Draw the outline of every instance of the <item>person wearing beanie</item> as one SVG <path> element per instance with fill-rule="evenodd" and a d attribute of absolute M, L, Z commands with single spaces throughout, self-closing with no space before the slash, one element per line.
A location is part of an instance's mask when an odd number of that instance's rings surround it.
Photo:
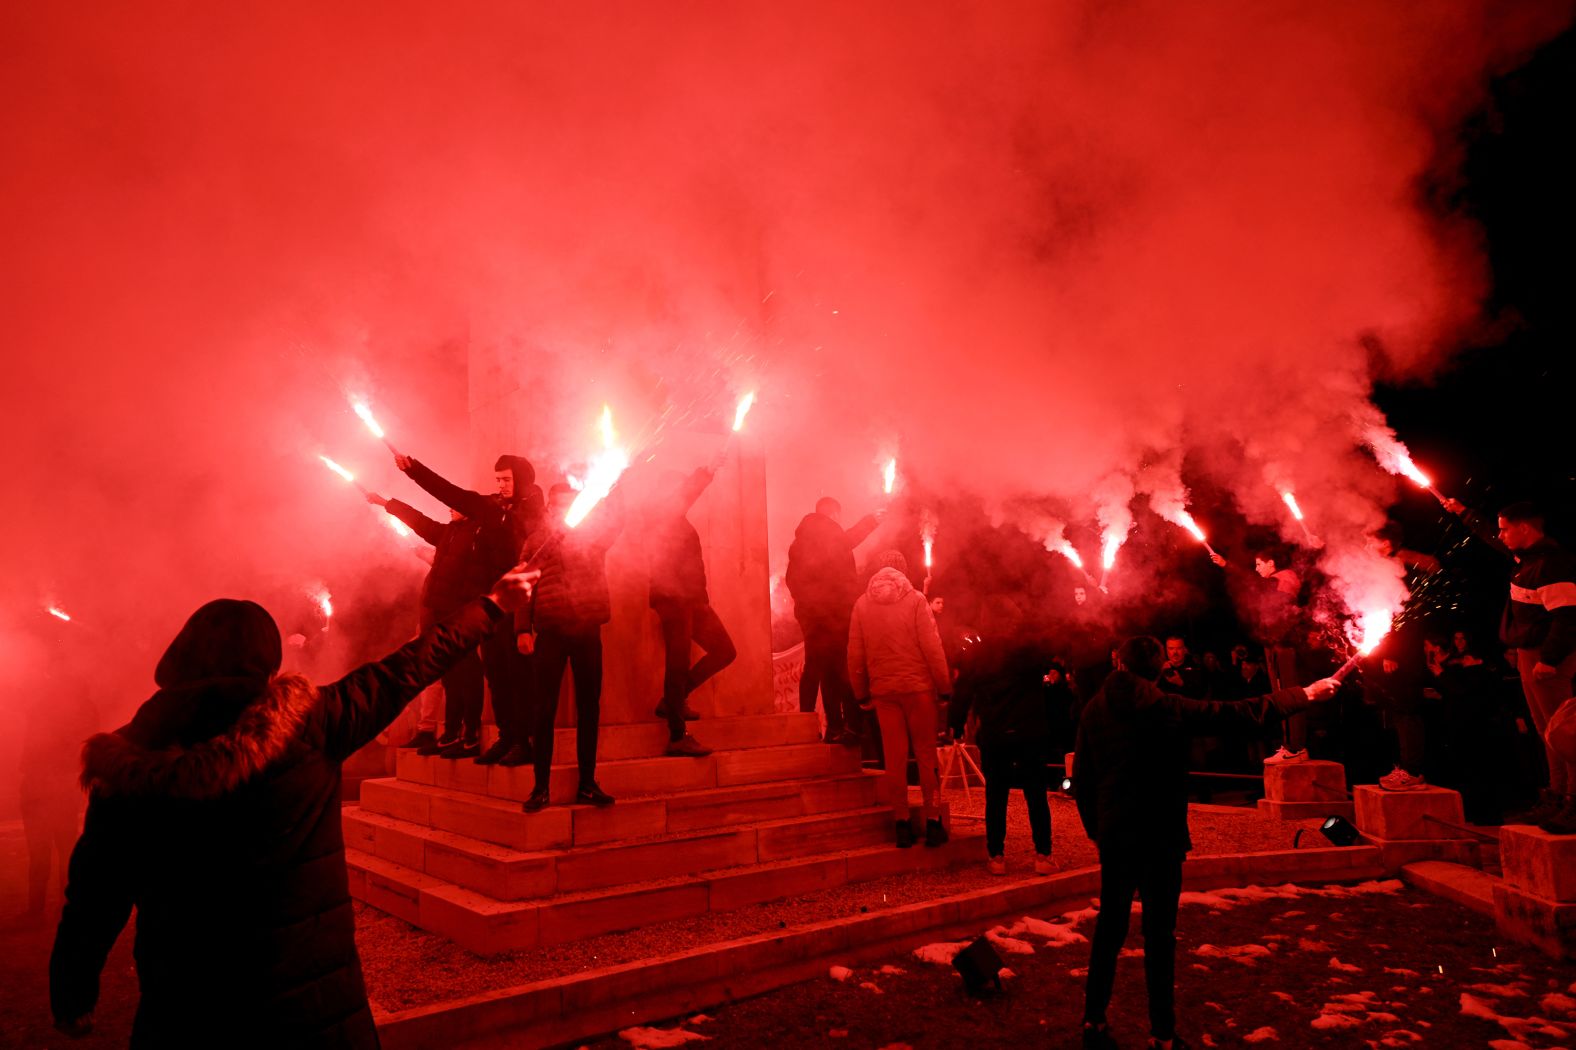
<path fill-rule="evenodd" d="M 514 572 L 386 658 L 361 667 L 333 684 L 316 687 L 300 675 L 280 674 L 281 640 L 274 619 L 256 603 L 227 599 L 210 602 L 194 612 L 156 665 L 154 694 L 121 729 L 89 737 L 82 749 L 82 782 L 89 795 L 84 827 L 70 859 L 66 897 L 50 960 L 50 997 L 55 1026 L 72 1037 L 91 1033 L 102 967 L 134 908 L 137 914 L 134 954 L 141 995 L 129 1044 L 134 1048 L 182 1046 L 375 1048 L 378 1042 L 357 953 L 340 811 L 341 763 L 385 729 L 411 700 L 475 647 L 530 596 L 531 576 Z"/>
<path fill-rule="evenodd" d="M 495 493 L 485 494 L 456 486 L 410 456 L 394 453 L 396 466 L 433 497 L 477 524 L 476 549 L 486 586 L 521 560 L 526 538 L 541 528 L 546 505 L 530 461 L 522 456 L 500 455 L 494 465 Z M 513 624 L 503 624 L 483 642 L 481 650 L 486 681 L 500 738 L 486 753 L 481 753 L 479 737 L 463 737 L 438 753 L 445 758 L 475 757 L 479 764 L 521 765 L 531 761 L 530 714 L 534 684 L 531 657 L 518 651 Z"/>
<path fill-rule="evenodd" d="M 1073 789 L 1080 818 L 1100 857 L 1101 898 L 1088 971 L 1083 1036 L 1084 1047 L 1108 1048 L 1117 1045 L 1105 1022 L 1119 953 L 1126 936 L 1134 893 L 1140 896 L 1152 1047 L 1174 1050 L 1188 1045 L 1176 1036 L 1174 998 L 1175 930 L 1184 858 L 1192 846 L 1187 823 L 1187 775 L 1191 736 L 1233 730 L 1256 732 L 1333 695 L 1340 684 L 1331 678 L 1241 701 L 1199 700 L 1164 692 L 1157 684 L 1165 662 L 1165 649 L 1156 638 L 1141 636 L 1129 639 L 1117 649 L 1117 666 L 1085 708 L 1079 726 L 1073 764 Z"/>
<path fill-rule="evenodd" d="M 923 800 L 926 846 L 935 847 L 947 842 L 947 834 L 939 819 L 936 741 L 939 707 L 952 693 L 952 680 L 929 603 L 906 576 L 906 561 L 900 552 L 888 550 L 875 557 L 876 570 L 852 610 L 847 667 L 852 690 L 861 707 L 875 711 L 882 738 L 885 770 L 884 791 L 893 810 L 897 845 L 905 849 L 914 843 L 907 793 L 907 756 L 911 747 L 918 767 Z"/>
<path fill-rule="evenodd" d="M 537 812 L 549 804 L 555 718 L 566 668 L 572 672 L 576 719 L 576 747 L 579 779 L 575 802 L 603 806 L 616 801 L 598 786 L 595 779 L 603 665 L 602 626 L 611 620 L 611 600 L 605 565 L 607 553 L 623 529 L 623 500 L 617 487 L 573 530 L 564 519 L 576 497 L 576 490 L 562 482 L 550 488 L 545 528 L 527 540 L 527 549 L 536 553 L 531 567 L 541 571 L 530 605 L 517 618 L 517 629 L 535 634 L 534 657 L 537 679 L 533 717 L 535 787 L 523 806 L 526 812 Z"/>

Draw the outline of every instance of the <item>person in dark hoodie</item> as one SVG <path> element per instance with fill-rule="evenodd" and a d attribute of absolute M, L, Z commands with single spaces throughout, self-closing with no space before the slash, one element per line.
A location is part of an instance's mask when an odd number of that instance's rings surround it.
<path fill-rule="evenodd" d="M 523 805 L 525 812 L 535 812 L 548 806 L 555 720 L 565 669 L 571 670 L 576 708 L 576 736 L 579 779 L 576 802 L 601 806 L 613 804 L 614 798 L 599 787 L 595 778 L 603 667 L 602 626 L 611 619 L 611 600 L 605 565 L 607 552 L 623 529 L 622 497 L 616 487 L 588 517 L 572 530 L 564 520 L 577 495 L 567 483 L 551 487 L 545 527 L 526 541 L 528 551 L 538 551 L 530 567 L 541 571 L 530 606 L 517 619 L 523 629 L 535 634 L 534 648 L 537 682 L 534 714 L 534 789 Z"/>
<path fill-rule="evenodd" d="M 1241 701 L 1198 700 L 1164 692 L 1156 685 L 1165 661 L 1165 650 L 1154 637 L 1131 637 L 1117 650 L 1118 665 L 1082 714 L 1073 764 L 1074 792 L 1081 821 L 1100 854 L 1101 899 L 1088 972 L 1083 1034 L 1085 1047 L 1115 1047 L 1105 1021 L 1119 953 L 1126 936 L 1135 890 L 1141 899 L 1145 970 L 1151 1028 L 1149 1046 L 1171 1050 L 1188 1046 L 1175 1033 L 1174 998 L 1175 928 L 1184 857 L 1192 846 L 1187 823 L 1187 769 L 1191 735 L 1234 730 L 1254 732 L 1333 694 L 1338 685 L 1332 678 Z"/>
<path fill-rule="evenodd" d="M 908 753 L 912 750 L 918 770 L 926 823 L 925 846 L 938 847 L 949 839 L 938 813 L 939 784 L 936 748 L 939 709 L 953 693 L 953 684 L 929 603 L 906 576 L 906 559 L 896 550 L 881 552 L 864 595 L 855 604 L 851 624 L 848 660 L 850 681 L 856 699 L 875 710 L 882 737 L 885 773 L 882 789 L 893 809 L 897 847 L 910 848 L 915 841 L 910 818 L 906 774 Z"/>
<path fill-rule="evenodd" d="M 826 742 L 858 747 L 861 743 L 856 708 L 853 703 L 847 676 L 848 635 L 852 610 L 860 591 L 853 551 L 879 526 L 878 516 L 868 515 L 846 531 L 840 524 L 841 504 L 828 496 L 818 501 L 814 512 L 802 518 L 789 549 L 785 581 L 794 600 L 794 613 L 805 639 L 805 663 L 799 686 L 800 712 L 813 713 L 819 692 L 826 717 Z"/>
<path fill-rule="evenodd" d="M 541 527 L 545 504 L 532 464 L 524 456 L 500 455 L 494 464 L 496 492 L 486 495 L 454 485 L 412 457 L 395 453 L 396 466 L 428 493 L 477 524 L 476 548 L 486 586 L 520 562 L 526 538 Z M 531 760 L 530 733 L 531 697 L 535 689 L 530 655 L 518 652 L 513 624 L 503 624 L 483 642 L 481 651 L 487 685 L 491 693 L 499 740 L 484 753 L 480 753 L 480 736 L 467 738 L 439 753 L 448 758 L 475 757 L 479 764 L 521 765 Z"/>
<path fill-rule="evenodd" d="M 700 537 L 686 515 L 713 479 L 715 470 L 702 466 L 686 477 L 672 473 L 663 479 L 665 490 L 648 512 L 649 605 L 658 615 L 663 638 L 665 658 L 663 698 L 656 707 L 656 716 L 667 720 L 670 739 L 666 754 L 698 758 L 711 753 L 685 730 L 685 721 L 696 718 L 686 699 L 696 688 L 732 663 L 737 655 L 734 643 L 710 602 Z M 705 652 L 692 666 L 691 656 L 695 644 Z"/>
<path fill-rule="evenodd" d="M 378 1042 L 357 955 L 340 815 L 341 764 L 391 723 L 406 704 L 476 646 L 530 596 L 531 577 L 511 572 L 480 597 L 387 657 L 320 689 L 298 675 L 280 675 L 281 640 L 273 618 L 256 603 L 221 598 L 197 609 L 165 652 L 154 671 L 158 690 L 119 731 L 91 736 L 83 747 L 83 783 L 90 794 L 84 828 L 70 861 L 66 899 L 50 962 L 51 1007 L 57 1028 L 73 1036 L 90 1032 L 104 960 L 135 907 L 137 914 L 134 954 L 141 993 L 131 1047 L 376 1047 Z"/>
<path fill-rule="evenodd" d="M 1529 502 L 1514 503 L 1499 511 L 1497 530 L 1458 501 L 1447 498 L 1443 506 L 1460 517 L 1485 542 L 1516 560 L 1516 568 L 1510 579 L 1508 599 L 1501 618 L 1500 639 L 1512 652 L 1533 721 L 1545 745 L 1550 784 L 1539 803 L 1524 819 L 1553 834 L 1576 834 L 1576 764 L 1548 743 L 1547 732 L 1554 713 L 1572 696 L 1576 675 L 1576 557 L 1545 535 L 1545 520 L 1540 508 Z"/>
<path fill-rule="evenodd" d="M 451 508 L 451 522 L 437 522 L 404 502 L 369 492 L 366 500 L 391 514 L 433 547 L 432 565 L 424 581 L 421 596 L 421 628 L 428 628 L 486 590 L 490 582 L 477 550 L 478 523 Z M 437 698 L 432 689 L 421 695 L 417 734 L 405 745 L 423 755 L 460 754 L 465 740 L 479 741 L 484 699 L 484 668 L 478 651 L 465 655 L 443 678 L 444 725 L 441 737 L 437 735 Z"/>

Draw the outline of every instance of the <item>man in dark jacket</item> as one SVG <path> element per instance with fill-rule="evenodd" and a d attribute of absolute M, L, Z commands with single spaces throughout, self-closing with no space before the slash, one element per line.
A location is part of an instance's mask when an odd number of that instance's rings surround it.
<path fill-rule="evenodd" d="M 858 718 L 847 677 L 847 653 L 850 620 L 854 604 L 861 592 L 852 551 L 874 531 L 880 519 L 870 514 L 845 531 L 840 523 L 841 505 L 828 496 L 818 501 L 814 512 L 801 519 L 789 550 L 785 579 L 794 601 L 794 613 L 805 639 L 805 663 L 799 686 L 800 711 L 814 712 L 818 691 L 826 714 L 826 742 L 859 747 L 862 739 L 856 728 Z"/>
<path fill-rule="evenodd" d="M 527 550 L 539 551 L 530 567 L 542 572 L 528 610 L 519 617 L 525 630 L 535 633 L 534 659 L 537 676 L 533 732 L 535 784 L 523 808 L 534 813 L 548 805 L 556 713 L 566 667 L 571 670 L 577 717 L 576 734 L 579 781 L 577 803 L 609 806 L 615 800 L 597 785 L 595 775 L 603 665 L 601 627 L 611 619 L 611 600 L 605 566 L 607 552 L 623 529 L 622 502 L 617 488 L 575 529 L 565 525 L 565 517 L 577 496 L 574 488 L 560 483 L 550 489 L 546 527 L 527 541 Z"/>
<path fill-rule="evenodd" d="M 711 752 L 685 731 L 685 720 L 696 717 L 687 704 L 687 697 L 704 682 L 733 662 L 737 654 L 730 636 L 710 602 L 700 538 L 686 514 L 713 479 L 714 471 L 704 466 L 673 483 L 648 513 L 648 542 L 650 577 L 649 606 L 658 614 L 664 641 L 665 662 L 663 699 L 656 708 L 657 717 L 667 719 L 670 737 L 667 754 L 703 757 Z M 705 654 L 691 666 L 691 649 L 698 644 Z"/>
<path fill-rule="evenodd" d="M 526 537 L 541 527 L 545 506 L 531 462 L 523 457 L 501 454 L 495 462 L 496 493 L 489 495 L 458 487 L 410 456 L 395 453 L 396 465 L 428 493 L 477 524 L 476 550 L 488 585 L 521 560 Z M 485 754 L 480 754 L 479 737 L 467 738 L 440 753 L 445 757 L 476 757 L 479 764 L 520 765 L 530 761 L 530 698 L 535 689 L 530 656 L 518 652 L 512 624 L 502 624 L 482 645 L 483 664 L 500 738 Z"/>
<path fill-rule="evenodd" d="M 369 492 L 368 501 L 383 508 L 434 548 L 430 570 L 424 580 L 421 597 L 421 626 L 423 630 L 446 617 L 469 600 L 485 592 L 491 581 L 477 551 L 478 524 L 451 507 L 451 522 L 443 523 L 428 517 L 407 503 Z M 422 694 L 416 736 L 404 746 L 424 755 L 459 754 L 465 739 L 479 740 L 484 696 L 483 687 L 484 673 L 479 651 L 463 656 L 443 678 L 444 729 L 441 736 L 436 735 L 436 702 L 428 703 L 433 691 Z"/>
<path fill-rule="evenodd" d="M 1337 683 L 1330 679 L 1246 700 L 1230 702 L 1198 700 L 1163 692 L 1156 684 L 1164 661 L 1164 649 L 1153 637 L 1133 637 L 1118 650 L 1118 665 L 1082 714 L 1073 767 L 1074 788 L 1080 817 L 1101 858 L 1101 899 L 1087 982 L 1084 1037 L 1086 1047 L 1115 1046 L 1105 1024 L 1118 955 L 1125 938 L 1135 889 L 1141 899 L 1152 1046 L 1185 1046 L 1175 1035 L 1174 998 L 1175 925 L 1185 854 L 1192 848 L 1187 823 L 1187 769 L 1190 735 L 1234 729 L 1253 732 L 1334 693 Z"/>
<path fill-rule="evenodd" d="M 255 603 L 225 599 L 206 604 L 191 617 L 160 660 L 154 676 L 159 689 L 119 731 L 90 737 L 83 749 L 83 782 L 90 794 L 84 830 L 71 858 L 66 898 L 50 963 L 51 1006 L 58 1027 L 72 1035 L 89 1032 L 102 966 L 133 908 L 137 910 L 135 956 L 141 994 L 131 1046 L 376 1047 L 377 1039 L 357 956 L 340 818 L 341 763 L 382 731 L 419 692 L 437 679 L 529 597 L 530 577 L 508 573 L 490 591 L 384 659 L 319 689 L 299 675 L 279 675 L 282 642 L 273 618 Z"/>
<path fill-rule="evenodd" d="M 1515 652 L 1515 662 L 1534 723 L 1545 744 L 1550 781 L 1544 798 L 1525 819 L 1554 834 L 1576 834 L 1576 765 L 1547 744 L 1547 729 L 1554 712 L 1573 695 L 1573 680 L 1576 676 L 1576 558 L 1544 534 L 1545 520 L 1539 508 L 1528 502 L 1513 503 L 1499 512 L 1497 536 L 1491 526 L 1454 499 L 1443 502 L 1491 546 L 1509 553 L 1518 564 L 1510 580 L 1508 600 L 1501 619 L 1500 637 L 1504 645 Z"/>

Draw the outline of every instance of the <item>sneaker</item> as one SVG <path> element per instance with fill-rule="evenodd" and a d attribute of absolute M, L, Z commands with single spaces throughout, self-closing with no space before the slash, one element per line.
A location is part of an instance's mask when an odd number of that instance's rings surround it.
<path fill-rule="evenodd" d="M 1097 1025 L 1086 1023 L 1083 1028 L 1082 1043 L 1084 1050 L 1117 1050 L 1119 1045 L 1111 1034 L 1109 1028 L 1105 1024 Z"/>
<path fill-rule="evenodd" d="M 1006 864 L 1004 856 L 992 856 L 987 858 L 987 870 L 989 874 L 1000 876 L 1005 875 L 1007 870 Z"/>
<path fill-rule="evenodd" d="M 550 800 L 548 791 L 544 788 L 536 788 L 523 804 L 523 811 L 527 813 L 533 813 L 541 811 L 549 805 Z"/>
<path fill-rule="evenodd" d="M 664 753 L 671 756 L 704 757 L 711 754 L 711 750 L 702 745 L 690 734 L 686 733 L 680 740 L 670 741 Z"/>
<path fill-rule="evenodd" d="M 437 743 L 437 734 L 431 730 L 421 730 L 411 737 L 407 742 L 400 746 L 400 750 L 417 750 L 420 754 L 420 749 L 433 746 Z"/>
<path fill-rule="evenodd" d="M 683 719 L 686 721 L 693 721 L 698 720 L 700 716 L 694 711 L 686 700 L 683 710 Z M 658 703 L 655 709 L 655 714 L 657 718 L 666 720 L 668 716 L 668 708 L 665 700 Z"/>
<path fill-rule="evenodd" d="M 511 749 L 513 745 L 501 737 L 498 741 L 476 759 L 478 765 L 490 765 L 497 764 Z"/>
<path fill-rule="evenodd" d="M 429 744 L 418 748 L 416 753 L 420 756 L 433 756 L 438 755 L 447 748 L 460 742 L 461 737 L 457 735 L 450 736 L 446 735 L 435 740 Z"/>
<path fill-rule="evenodd" d="M 588 804 L 596 806 L 611 806 L 615 801 L 614 797 L 602 790 L 593 780 L 588 784 L 582 784 L 577 792 L 576 801 L 580 804 Z"/>
<path fill-rule="evenodd" d="M 1300 749 L 1296 751 L 1291 751 L 1283 745 L 1272 755 L 1264 759 L 1263 764 L 1267 766 L 1271 766 L 1304 761 L 1308 758 L 1306 749 Z"/>
<path fill-rule="evenodd" d="M 514 744 L 496 760 L 496 765 L 511 767 L 527 764 L 532 761 L 532 750 L 525 744 Z"/>
<path fill-rule="evenodd" d="M 896 820 L 895 825 L 896 847 L 906 849 L 913 846 L 915 839 L 912 824 L 907 820 Z"/>
<path fill-rule="evenodd" d="M 850 729 L 845 728 L 835 739 L 835 743 L 847 747 L 862 748 L 863 744 L 863 739 L 861 735 Z"/>
<path fill-rule="evenodd" d="M 1057 874 L 1061 866 L 1048 854 L 1037 854 L 1034 863 L 1034 874 L 1043 876 Z"/>
<path fill-rule="evenodd" d="M 1399 792 L 1421 790 L 1427 787 L 1423 777 L 1413 775 L 1397 765 L 1391 773 L 1379 778 L 1378 785 L 1386 791 Z"/>
<path fill-rule="evenodd" d="M 1549 834 L 1558 835 L 1576 835 L 1576 796 L 1566 796 L 1564 806 L 1539 822 L 1538 827 Z"/>
<path fill-rule="evenodd" d="M 945 827 L 939 819 L 928 819 L 926 824 L 924 845 L 928 848 L 935 848 L 944 845 L 949 839 L 949 835 Z"/>
<path fill-rule="evenodd" d="M 463 738 L 450 744 L 439 752 L 439 757 L 446 759 L 476 758 L 480 752 L 480 743 L 478 738 Z"/>

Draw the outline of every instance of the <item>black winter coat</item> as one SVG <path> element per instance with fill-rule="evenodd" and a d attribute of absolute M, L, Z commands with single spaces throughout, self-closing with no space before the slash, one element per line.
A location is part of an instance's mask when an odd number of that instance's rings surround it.
<path fill-rule="evenodd" d="M 967 670 L 960 674 L 949 716 L 949 723 L 959 738 L 971 709 L 978 718 L 977 742 L 982 749 L 1012 743 L 1042 753 L 1048 748 L 1050 733 L 1044 677 L 1051 660 L 1047 654 L 1031 645 L 1000 646 L 987 641 L 979 646 Z"/>
<path fill-rule="evenodd" d="M 456 521 L 440 522 L 429 517 L 402 501 L 389 499 L 385 510 L 408 526 L 435 549 L 432 564 L 423 585 L 422 606 L 437 619 L 446 616 L 466 602 L 487 591 L 492 583 L 478 547 L 479 524 L 471 518 L 463 517 Z"/>
<path fill-rule="evenodd" d="M 1155 854 L 1186 853 L 1192 846 L 1187 824 L 1187 774 L 1191 735 L 1214 735 L 1229 730 L 1258 731 L 1310 705 L 1305 692 L 1297 687 L 1242 701 L 1197 700 L 1162 692 L 1154 683 L 1120 669 L 1113 671 L 1083 711 L 1079 727 L 1072 776 L 1078 810 L 1085 829 L 1102 854 L 1111 852 Z"/>
<path fill-rule="evenodd" d="M 106 957 L 134 908 L 137 912 L 135 955 L 141 994 L 131 1042 L 132 1047 L 376 1047 L 377 1038 L 362 979 L 342 839 L 340 802 L 341 762 L 390 724 L 406 704 L 489 634 L 502 614 L 489 600 L 479 598 L 380 662 L 365 665 L 332 685 L 315 688 L 298 675 L 256 675 L 217 677 L 188 674 L 153 695 L 125 728 L 90 738 L 83 749 L 84 783 L 91 791 L 85 826 L 70 862 L 68 888 L 50 964 L 51 1003 L 56 1019 L 73 1020 L 93 1010 Z M 200 658 L 223 649 L 232 638 L 213 632 L 194 651 Z M 272 667 L 278 666 L 277 629 L 273 636 Z"/>
<path fill-rule="evenodd" d="M 534 588 L 529 613 L 518 617 L 523 622 L 529 620 L 530 629 L 565 634 L 583 634 L 611 620 L 611 600 L 605 565 L 607 552 L 623 530 L 621 498 L 615 492 L 593 511 L 590 517 L 571 530 L 559 520 L 527 539 L 526 549 L 542 551 L 528 566 L 542 573 Z"/>
<path fill-rule="evenodd" d="M 846 531 L 825 514 L 811 513 L 800 521 L 789 549 L 785 581 L 794 600 L 795 617 L 802 623 L 848 621 L 855 603 L 863 590 L 857 575 L 853 551 L 879 525 L 875 516 L 868 516 Z"/>
<path fill-rule="evenodd" d="M 461 488 L 438 475 L 419 461 L 413 460 L 406 474 L 431 495 L 477 524 L 478 531 L 477 546 L 485 578 L 484 589 L 489 588 L 502 576 L 521 561 L 527 536 L 542 527 L 545 511 L 545 500 L 539 487 L 520 476 L 530 465 L 522 459 L 512 457 L 517 461 L 515 495 L 510 500 Z"/>
<path fill-rule="evenodd" d="M 701 542 L 697 531 L 687 518 L 688 511 L 710 483 L 714 475 L 708 468 L 699 468 L 685 479 L 678 491 L 667 496 L 663 502 L 653 508 L 649 518 L 648 546 L 650 582 L 649 605 L 660 612 L 665 607 L 699 607 L 710 603 Z"/>

